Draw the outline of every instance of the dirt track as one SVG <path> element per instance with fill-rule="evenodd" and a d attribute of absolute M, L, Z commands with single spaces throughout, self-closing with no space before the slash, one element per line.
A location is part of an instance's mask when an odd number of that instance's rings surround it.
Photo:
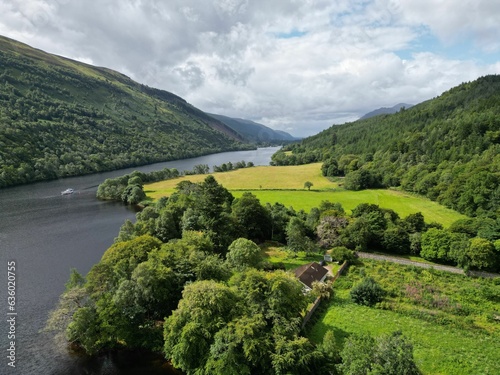
<path fill-rule="evenodd" d="M 357 252 L 358 257 L 363 258 L 392 262 L 405 265 L 410 265 L 425 268 L 431 268 L 448 272 L 460 274 L 465 274 L 463 270 L 459 268 L 451 266 L 440 265 L 430 264 L 413 261 L 398 257 L 361 252 Z M 468 273 L 472 276 L 493 278 L 496 277 L 500 277 L 500 275 L 498 274 L 491 273 L 479 271 L 471 271 Z"/>

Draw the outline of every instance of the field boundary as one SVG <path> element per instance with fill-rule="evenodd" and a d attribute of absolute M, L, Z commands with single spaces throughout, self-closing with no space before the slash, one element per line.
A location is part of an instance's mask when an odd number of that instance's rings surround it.
<path fill-rule="evenodd" d="M 442 271 L 459 274 L 466 275 L 463 269 L 456 267 L 443 265 L 423 263 L 402 258 L 393 256 L 375 254 L 363 252 L 357 252 L 357 257 L 362 258 L 383 261 L 387 261 L 404 265 L 408 265 L 413 266 L 430 269 L 431 268 Z M 492 278 L 500 277 L 500 274 L 491 273 L 482 271 L 470 271 L 466 274 L 477 277 Z"/>

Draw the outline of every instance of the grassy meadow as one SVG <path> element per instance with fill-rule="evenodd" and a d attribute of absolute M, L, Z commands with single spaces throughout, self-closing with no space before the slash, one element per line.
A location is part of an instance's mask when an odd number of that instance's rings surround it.
<path fill-rule="evenodd" d="M 308 336 L 315 342 L 320 343 L 327 329 L 333 330 L 339 345 L 342 345 L 346 337 L 353 333 L 368 333 L 374 336 L 385 334 L 398 330 L 411 339 L 414 346 L 414 355 L 418 366 L 424 374 L 500 374 L 500 363 L 497 358 L 500 351 L 500 280 L 470 278 L 465 276 L 384 262 L 364 260 L 360 264 L 350 267 L 349 271 L 339 279 L 334 286 L 335 296 L 329 303 L 327 308 L 308 329 Z M 365 276 L 371 276 L 388 292 L 384 301 L 372 308 L 355 304 L 349 299 L 349 290 Z"/>
<path fill-rule="evenodd" d="M 263 204 L 279 202 L 296 210 L 303 210 L 308 211 L 314 207 L 318 207 L 321 201 L 327 200 L 340 203 L 348 212 L 361 203 L 372 203 L 384 208 L 394 209 L 401 217 L 421 211 L 427 222 L 438 222 L 446 227 L 456 220 L 465 217 L 460 214 L 426 198 L 394 190 L 374 189 L 359 191 L 349 191 L 339 187 L 338 183 L 329 180 L 321 175 L 321 162 L 297 166 L 262 166 L 240 169 L 234 171 L 213 173 L 211 174 L 236 197 L 240 197 L 245 191 L 249 191 L 258 197 Z M 202 182 L 207 175 L 190 175 L 174 179 L 145 185 L 145 191 L 148 197 L 155 199 L 172 194 L 179 182 L 187 180 L 194 182 Z M 313 184 L 310 191 L 304 189 L 304 184 L 307 180 Z"/>

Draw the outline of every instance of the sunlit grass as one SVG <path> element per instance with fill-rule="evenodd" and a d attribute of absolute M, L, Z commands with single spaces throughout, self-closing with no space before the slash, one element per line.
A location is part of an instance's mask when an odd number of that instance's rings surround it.
<path fill-rule="evenodd" d="M 426 198 L 393 190 L 374 189 L 359 191 L 350 191 L 338 189 L 334 191 L 262 191 L 256 190 L 250 191 L 259 198 L 262 203 L 268 203 L 273 204 L 278 201 L 288 207 L 292 207 L 296 210 L 303 210 L 308 211 L 314 207 L 318 207 L 322 201 L 340 202 L 346 211 L 350 211 L 362 203 L 369 203 L 376 204 L 383 208 L 391 209 L 398 213 L 402 218 L 407 216 L 412 213 L 421 212 L 424 216 L 426 222 L 437 222 L 446 227 L 458 219 L 465 218 L 465 216 L 457 212 L 447 208 Z M 242 195 L 243 191 L 233 191 L 233 196 L 238 197 Z"/>
<path fill-rule="evenodd" d="M 442 326 L 407 316 L 403 316 L 391 311 L 375 309 L 357 305 L 348 301 L 347 297 L 338 297 L 336 292 L 336 296 L 321 321 L 315 325 L 310 335 L 312 340 L 320 343 L 326 330 L 332 329 L 341 341 L 351 333 L 368 333 L 375 336 L 401 330 L 405 336 L 409 337 L 414 346 L 414 354 L 418 367 L 426 374 L 452 374 L 456 375 L 481 374 L 500 374 L 500 364 L 497 360 L 500 352 L 500 338 L 482 333 L 469 332 L 447 326 Z"/>
<path fill-rule="evenodd" d="M 218 182 L 230 190 L 246 189 L 251 190 L 288 189 L 299 189 L 304 190 L 304 183 L 307 181 L 313 183 L 312 189 L 319 189 L 323 190 L 336 188 L 337 184 L 330 181 L 321 174 L 321 163 L 316 163 L 298 166 L 260 166 L 240 169 L 228 172 L 224 172 L 212 173 Z M 177 179 L 162 181 L 146 185 L 145 190 L 152 191 L 150 194 L 155 199 L 163 194 L 168 195 L 172 193 L 179 182 L 187 180 L 195 183 L 203 181 L 208 175 L 191 175 L 181 177 Z"/>
<path fill-rule="evenodd" d="M 235 197 L 240 197 L 245 191 L 249 191 L 258 197 L 263 204 L 268 203 L 272 204 L 279 202 L 288 207 L 308 212 L 311 208 L 319 206 L 321 202 L 326 200 L 341 203 L 345 210 L 350 211 L 362 203 L 369 203 L 376 204 L 383 208 L 392 209 L 402 217 L 421 211 L 427 222 L 437 222 L 446 227 L 456 220 L 466 217 L 456 212 L 426 198 L 396 190 L 374 189 L 359 191 L 350 191 L 340 188 L 337 182 L 333 182 L 321 175 L 321 162 L 299 166 L 263 166 L 240 169 L 235 171 L 216 173 L 212 174 L 218 182 L 230 190 Z M 195 183 L 203 181 L 208 175 L 190 175 L 176 179 L 168 180 L 146 185 L 145 190 L 148 196 L 155 199 L 172 194 L 177 184 L 182 181 L 188 180 Z M 304 183 L 308 181 L 314 184 L 310 191 L 304 188 Z"/>
<path fill-rule="evenodd" d="M 282 245 L 270 242 L 266 242 L 265 244 L 261 245 L 263 258 L 271 263 L 276 264 L 283 264 L 287 270 L 292 270 L 297 268 L 302 265 L 316 261 L 316 262 L 320 262 L 323 258 L 323 253 L 315 253 L 309 254 L 305 252 L 298 252 L 296 253 L 288 250 L 284 247 Z"/>
<path fill-rule="evenodd" d="M 320 343 L 326 331 L 332 329 L 340 346 L 344 343 L 345 338 L 354 333 L 367 333 L 376 336 L 400 330 L 413 342 L 416 362 L 424 374 L 500 374 L 500 363 L 497 358 L 500 351 L 500 325 L 492 316 L 498 315 L 500 305 L 495 297 L 498 293 L 499 285 L 496 281 L 468 278 L 466 276 L 399 265 L 391 263 L 365 260 L 360 264 L 353 267 L 335 283 L 335 297 L 329 304 L 328 308 L 308 330 L 308 336 L 315 342 Z M 352 286 L 357 284 L 365 276 L 373 277 L 388 293 L 383 303 L 379 308 L 360 306 L 350 301 L 349 292 Z M 408 292 L 406 284 L 417 285 L 426 292 L 426 297 L 421 301 L 414 292 Z"/>

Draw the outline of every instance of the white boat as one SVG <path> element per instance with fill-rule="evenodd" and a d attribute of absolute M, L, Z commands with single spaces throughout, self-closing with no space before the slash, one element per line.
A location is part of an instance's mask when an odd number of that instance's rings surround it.
<path fill-rule="evenodd" d="M 74 193 L 74 189 L 69 188 L 61 192 L 61 195 L 69 195 Z"/>

